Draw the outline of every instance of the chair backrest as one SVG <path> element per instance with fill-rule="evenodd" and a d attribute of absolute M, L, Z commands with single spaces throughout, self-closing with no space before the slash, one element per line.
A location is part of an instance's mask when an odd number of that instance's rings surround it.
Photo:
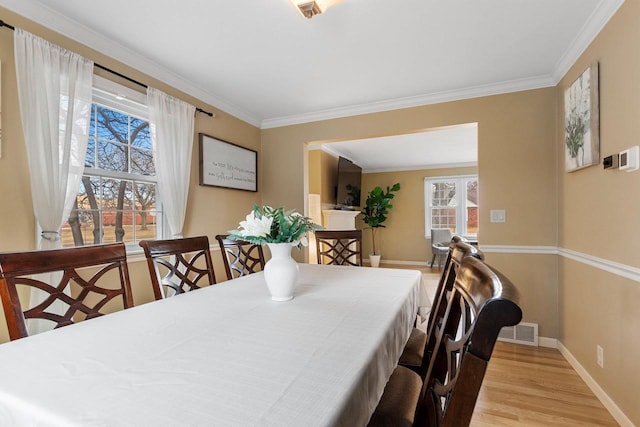
<path fill-rule="evenodd" d="M 323 264 L 343 265 L 362 266 L 362 230 L 348 230 L 344 231 L 332 230 L 319 230 L 315 232 L 316 246 L 318 258 L 318 263 Z"/>
<path fill-rule="evenodd" d="M 229 280 L 264 270 L 265 260 L 262 246 L 248 242 L 228 239 L 228 235 L 216 235 L 216 239 L 219 243 L 227 277 Z"/>
<path fill-rule="evenodd" d="M 446 312 L 441 325 L 435 325 L 436 345 L 423 386 L 420 402 L 418 406 L 415 426 L 468 426 L 470 422 L 484 375 L 499 333 L 502 327 L 516 325 L 522 318 L 522 312 L 518 304 L 518 292 L 511 282 L 500 273 L 477 258 L 466 256 L 457 273 L 454 285 L 447 302 Z"/>
<path fill-rule="evenodd" d="M 207 236 L 162 240 L 143 240 L 138 243 L 144 250 L 151 278 L 155 299 L 159 300 L 165 297 L 183 293 L 216 283 L 215 275 L 209 248 L 209 241 Z M 168 296 L 165 291 L 171 291 Z"/>
<path fill-rule="evenodd" d="M 442 244 L 446 246 L 451 240 L 453 236 L 451 230 L 447 228 L 441 229 L 431 229 L 431 235 L 432 253 L 435 249 L 432 245 Z"/>
<path fill-rule="evenodd" d="M 441 277 L 440 278 L 430 312 L 426 330 L 427 335 L 422 366 L 420 371 L 422 376 L 426 375 L 430 359 L 436 344 L 436 339 L 434 330 L 436 325 L 441 325 L 446 312 L 447 300 L 453 288 L 459 268 L 463 261 L 467 257 L 474 257 L 480 260 L 484 260 L 484 254 L 474 246 L 467 243 L 459 236 L 453 236 L 450 243 L 450 248 Z"/>
<path fill-rule="evenodd" d="M 121 298 L 124 309 L 134 306 L 126 260 L 126 249 L 123 243 L 110 244 L 61 249 L 11 253 L 0 253 L 0 293 L 8 328 L 10 339 L 15 340 L 29 335 L 26 319 L 43 319 L 54 323 L 54 328 L 63 327 L 84 319 L 89 319 L 103 315 L 102 309 L 113 300 Z M 29 309 L 24 309 L 19 295 L 32 288 L 38 288 L 46 297 Z M 46 273 L 57 273 L 54 275 L 38 276 Z M 59 311 L 56 307 L 64 307 Z M 58 283 L 48 283 L 53 280 Z"/>

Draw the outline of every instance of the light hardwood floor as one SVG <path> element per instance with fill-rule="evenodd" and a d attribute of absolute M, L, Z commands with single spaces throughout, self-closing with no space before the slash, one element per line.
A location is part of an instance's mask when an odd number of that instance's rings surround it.
<path fill-rule="evenodd" d="M 471 427 L 522 426 L 619 426 L 616 422 L 558 350 L 553 349 L 498 342 L 493 353 L 476 406 Z M 425 267 L 414 267 L 385 265 L 385 267 L 419 269 L 423 274 L 423 281 L 432 300 L 442 271 Z"/>
<path fill-rule="evenodd" d="M 475 409 L 471 427 L 497 426 L 617 426 L 618 424 L 564 358 L 557 349 L 553 349 L 498 342 L 494 350 Z"/>

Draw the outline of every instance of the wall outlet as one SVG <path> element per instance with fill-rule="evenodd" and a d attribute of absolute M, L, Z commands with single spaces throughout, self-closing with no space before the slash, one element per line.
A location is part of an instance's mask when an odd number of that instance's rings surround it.
<path fill-rule="evenodd" d="M 597 363 L 602 369 L 604 366 L 604 359 L 603 348 L 599 345 L 597 345 Z"/>

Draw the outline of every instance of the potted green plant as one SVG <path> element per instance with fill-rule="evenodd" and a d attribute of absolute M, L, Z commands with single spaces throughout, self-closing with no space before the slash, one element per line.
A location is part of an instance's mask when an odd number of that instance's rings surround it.
<path fill-rule="evenodd" d="M 377 229 L 385 226 L 383 224 L 386 220 L 392 206 L 391 201 L 394 197 L 393 193 L 400 190 L 400 184 L 396 183 L 391 187 L 387 186 L 385 192 L 379 185 L 370 191 L 365 202 L 363 212 L 362 211 L 364 221 L 372 231 L 372 241 L 373 253 L 369 256 L 371 267 L 378 267 L 381 256 L 376 245 L 376 237 Z"/>

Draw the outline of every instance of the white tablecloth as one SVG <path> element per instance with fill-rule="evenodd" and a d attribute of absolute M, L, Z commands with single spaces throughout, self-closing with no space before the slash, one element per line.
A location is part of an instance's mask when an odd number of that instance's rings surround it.
<path fill-rule="evenodd" d="M 271 302 L 261 273 L 12 342 L 0 345 L 0 426 L 322 426 L 337 425 L 353 427 L 366 424 L 379 398 L 412 328 L 420 296 L 421 275 L 418 271 L 300 264 L 300 279 L 293 301 Z"/>

